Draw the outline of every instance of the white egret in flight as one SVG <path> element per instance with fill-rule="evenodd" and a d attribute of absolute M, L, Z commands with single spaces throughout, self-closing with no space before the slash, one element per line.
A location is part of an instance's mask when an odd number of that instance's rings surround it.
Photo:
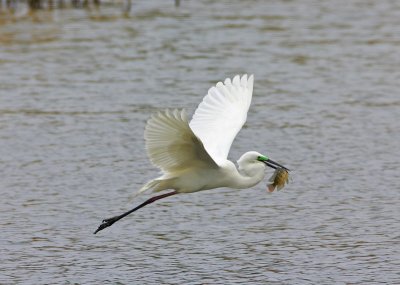
<path fill-rule="evenodd" d="M 266 166 L 276 169 L 289 170 L 266 156 L 255 151 L 250 151 L 243 154 L 237 162 L 238 169 L 235 164 L 227 159 L 230 148 L 235 137 L 245 123 L 253 92 L 253 74 L 249 77 L 236 75 L 232 80 L 228 78 L 223 82 L 218 82 L 215 86 L 210 88 L 207 94 L 196 110 L 191 121 L 189 121 L 185 110 L 165 110 L 154 115 L 148 120 L 144 134 L 148 156 L 153 165 L 161 169 L 163 175 L 146 183 L 136 194 L 139 194 L 151 189 L 155 192 L 170 189 L 174 191 L 153 197 L 131 210 L 121 215 L 106 219 L 102 223 L 94 233 L 100 231 L 133 212 L 157 200 L 173 195 L 183 193 L 189 193 L 221 187 L 240 189 L 250 188 L 264 179 Z"/>

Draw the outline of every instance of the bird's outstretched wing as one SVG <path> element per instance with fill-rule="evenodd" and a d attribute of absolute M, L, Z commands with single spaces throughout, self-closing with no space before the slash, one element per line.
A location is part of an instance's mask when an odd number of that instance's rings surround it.
<path fill-rule="evenodd" d="M 204 148 L 203 144 L 194 134 L 189 125 L 186 112 L 183 110 L 165 110 L 154 115 L 149 119 L 146 126 L 144 135 L 146 144 L 146 148 L 150 161 L 166 173 L 173 173 L 188 167 L 203 166 L 208 168 L 219 167 L 217 165 Z"/>
<path fill-rule="evenodd" d="M 251 103 L 253 88 L 253 74 L 248 78 L 246 74 L 240 78 L 237 74 L 232 81 L 228 77 L 224 83 L 218 82 L 215 87 L 210 88 L 207 94 L 196 110 L 190 123 L 190 127 L 194 133 L 202 142 L 207 151 L 217 164 L 220 164 L 227 159 L 230 148 L 235 137 L 245 123 L 247 117 L 247 113 Z"/>

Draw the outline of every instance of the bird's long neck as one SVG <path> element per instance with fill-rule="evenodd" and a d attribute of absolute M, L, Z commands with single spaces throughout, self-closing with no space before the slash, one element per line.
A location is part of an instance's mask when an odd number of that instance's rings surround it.
<path fill-rule="evenodd" d="M 254 186 L 264 179 L 265 175 L 265 168 L 261 166 L 254 169 L 252 169 L 251 173 L 250 171 L 242 170 L 237 171 L 237 173 L 232 181 L 232 185 L 230 186 L 231 188 L 242 189 L 249 188 Z"/>

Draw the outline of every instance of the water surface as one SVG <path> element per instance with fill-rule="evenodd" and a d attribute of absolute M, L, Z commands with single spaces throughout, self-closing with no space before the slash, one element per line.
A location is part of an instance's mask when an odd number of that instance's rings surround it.
<path fill-rule="evenodd" d="M 178 9 L 170 1 L 135 1 L 130 17 L 124 16 L 119 5 L 104 5 L 97 9 L 40 10 L 33 13 L 0 14 L 0 220 L 0 284 L 400 284 L 399 208 L 400 74 L 400 5 L 398 1 L 233 1 L 205 1 L 183 1 Z M 230 158 L 235 161 L 244 151 L 255 150 L 264 153 L 292 169 L 292 182 L 283 192 L 266 193 L 266 181 L 248 190 L 222 189 L 172 197 L 145 208 L 97 235 L 92 234 L 102 219 L 129 209 L 128 195 L 159 173 L 148 161 L 144 149 L 143 130 L 148 117 L 159 109 L 183 107 L 192 113 L 210 86 L 220 80 L 241 73 L 255 73 L 254 96 L 247 123 L 232 146 Z M 148 197 L 142 197 L 132 203 L 136 204 Z"/>

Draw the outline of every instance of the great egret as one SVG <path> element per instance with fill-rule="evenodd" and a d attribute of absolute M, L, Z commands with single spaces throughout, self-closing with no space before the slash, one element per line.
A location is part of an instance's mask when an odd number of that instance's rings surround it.
<path fill-rule="evenodd" d="M 249 107 L 251 102 L 253 89 L 253 74 L 248 78 L 246 74 L 241 77 L 237 74 L 232 81 L 228 78 L 223 82 L 218 82 L 215 87 L 211 87 L 201 103 L 196 110 L 191 121 L 189 123 L 185 110 L 166 110 L 153 115 L 147 123 L 144 134 L 148 156 L 153 165 L 161 169 L 163 175 L 146 183 L 136 194 L 140 194 L 152 188 L 154 192 L 170 189 L 174 191 L 153 197 L 131 210 L 121 215 L 106 219 L 102 223 L 94 233 L 100 231 L 133 212 L 160 199 L 176 194 L 193 192 L 222 187 L 228 187 L 238 189 L 250 188 L 264 179 L 266 166 L 276 169 L 289 170 L 266 156 L 254 151 L 244 153 L 237 162 L 238 168 L 227 158 L 233 140 L 242 127 L 246 120 Z"/>

